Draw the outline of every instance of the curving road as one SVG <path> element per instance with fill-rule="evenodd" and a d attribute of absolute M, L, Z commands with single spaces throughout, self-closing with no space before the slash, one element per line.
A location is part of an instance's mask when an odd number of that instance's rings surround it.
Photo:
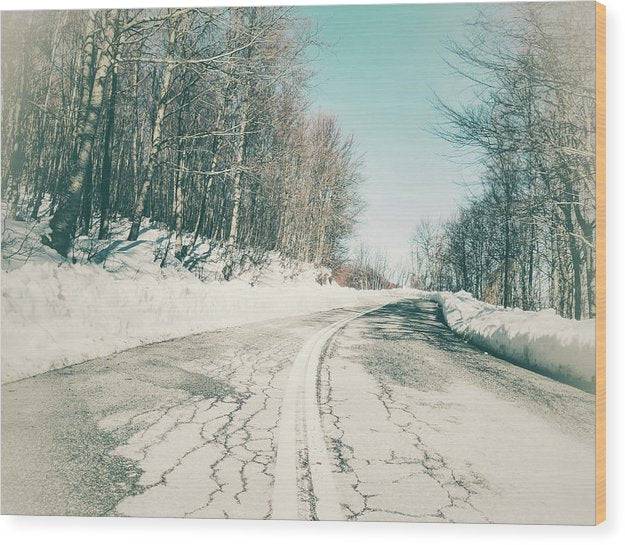
<path fill-rule="evenodd" d="M 594 524 L 594 396 L 490 356 L 464 343 L 443 325 L 434 303 L 404 299 L 380 308 L 344 309 L 211 332 L 139 348 L 2 386 L 2 512 L 32 514 L 154 516 Z"/>

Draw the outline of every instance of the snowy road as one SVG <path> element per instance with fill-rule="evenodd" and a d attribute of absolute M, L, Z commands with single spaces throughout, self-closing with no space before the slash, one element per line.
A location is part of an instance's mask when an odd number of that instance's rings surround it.
<path fill-rule="evenodd" d="M 434 303 L 404 300 L 381 308 L 344 309 L 212 332 L 142 347 L 2 387 L 2 509 L 3 513 L 99 515 L 381 520 L 593 523 L 594 489 L 594 396 L 484 354 L 459 340 L 440 321 Z"/>

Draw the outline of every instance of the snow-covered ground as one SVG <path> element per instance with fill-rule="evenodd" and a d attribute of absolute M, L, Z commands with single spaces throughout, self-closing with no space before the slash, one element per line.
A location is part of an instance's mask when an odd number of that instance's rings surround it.
<path fill-rule="evenodd" d="M 77 240 L 73 265 L 39 242 L 47 227 L 45 223 L 22 222 L 3 219 L 2 329 L 2 382 L 10 382 L 143 344 L 225 327 L 347 306 L 384 303 L 399 296 L 398 292 L 364 292 L 328 284 L 329 270 L 287 260 L 274 253 L 259 255 L 243 251 L 234 256 L 223 248 L 210 248 L 209 242 L 200 245 L 192 257 L 195 261 L 191 271 L 173 257 L 173 248 L 166 253 L 169 232 L 146 223 L 137 242 L 124 241 L 128 225 L 116 223 L 112 240 L 102 241 L 85 236 Z M 233 263 L 231 281 L 223 281 L 223 267 Z M 160 267 L 165 255 L 166 267 Z"/>
<path fill-rule="evenodd" d="M 452 330 L 474 344 L 506 360 L 523 365 L 589 391 L 594 389 L 595 367 L 595 320 L 575 321 L 561 318 L 551 310 L 532 312 L 498 307 L 476 300 L 469 293 L 425 292 L 414 290 L 360 291 L 328 284 L 329 270 L 285 259 L 274 252 L 260 254 L 247 250 L 230 251 L 204 240 L 188 258 L 194 263 L 185 267 L 173 255 L 169 232 L 145 221 L 138 241 L 124 241 L 129 227 L 125 221 L 113 224 L 112 240 L 102 241 L 84 236 L 77 241 L 72 264 L 39 242 L 47 227 L 46 223 L 8 220 L 3 213 L 2 281 L 2 382 L 12 381 L 143 344 L 225 327 L 348 306 L 379 304 L 403 297 L 416 297 L 434 300 L 441 305 L 444 318 Z M 223 281 L 226 268 L 230 281 Z"/>
<path fill-rule="evenodd" d="M 366 292 L 332 286 L 323 286 L 313 283 L 297 282 L 279 287 L 255 287 L 239 282 L 205 284 L 191 276 L 175 278 L 150 274 L 137 274 L 135 278 L 109 272 L 95 265 L 56 265 L 52 263 L 27 265 L 4 276 L 2 311 L 2 382 L 12 381 L 143 344 L 230 326 L 347 306 L 382 302 L 393 299 L 394 293 Z"/>
<path fill-rule="evenodd" d="M 595 320 L 574 321 L 560 317 L 551 309 L 534 312 L 498 307 L 475 299 L 467 292 L 462 291 L 455 293 L 445 292 L 423 293 L 427 297 L 440 304 L 445 321 L 452 330 L 478 346 L 509 361 L 521 364 L 557 379 L 589 391 L 594 391 L 595 373 Z"/>

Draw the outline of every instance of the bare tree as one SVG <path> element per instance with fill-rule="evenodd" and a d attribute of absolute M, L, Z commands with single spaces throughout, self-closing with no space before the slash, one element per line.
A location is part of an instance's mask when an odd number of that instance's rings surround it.
<path fill-rule="evenodd" d="M 438 284 L 440 288 L 469 290 L 477 296 L 505 306 L 520 306 L 527 309 L 553 305 L 563 316 L 578 318 L 594 315 L 594 90 L 592 78 L 592 30 L 571 7 L 566 7 L 568 28 L 562 29 L 562 9 L 557 19 L 548 6 L 526 5 L 506 14 L 503 20 L 482 19 L 473 26 L 474 32 L 468 44 L 451 46 L 460 73 L 469 75 L 476 89 L 474 100 L 467 105 L 437 104 L 446 122 L 437 129 L 441 136 L 460 147 L 477 150 L 484 164 L 483 192 L 443 228 L 444 237 L 438 241 L 441 257 L 450 267 L 451 275 Z M 429 267 L 441 268 L 441 262 Z"/>
<path fill-rule="evenodd" d="M 172 253 L 191 268 L 201 247 L 229 246 L 231 255 L 254 257 L 273 250 L 287 257 L 335 267 L 346 255 L 344 240 L 350 234 L 359 210 L 359 164 L 350 139 L 331 116 L 309 116 L 305 94 L 309 73 L 303 52 L 312 44 L 303 22 L 293 17 L 287 8 L 176 9 L 63 12 L 51 17 L 46 12 L 15 13 L 3 18 L 3 50 L 20 53 L 3 57 L 3 156 L 16 158 L 3 165 L 3 190 L 8 190 L 15 212 L 44 221 L 51 214 L 49 244 L 65 257 L 70 255 L 76 234 L 104 239 L 118 232 L 112 222 L 129 219 L 128 240 L 138 239 L 143 218 L 167 226 L 172 236 Z M 32 24 L 34 38 L 24 42 L 23 37 L 9 30 Z"/>

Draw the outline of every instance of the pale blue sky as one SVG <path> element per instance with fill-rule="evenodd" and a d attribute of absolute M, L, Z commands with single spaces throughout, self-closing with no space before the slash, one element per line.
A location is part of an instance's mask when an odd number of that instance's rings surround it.
<path fill-rule="evenodd" d="M 310 51 L 314 75 L 310 95 L 313 110 L 335 113 L 345 132 L 353 134 L 364 160 L 362 193 L 367 203 L 353 246 L 359 245 L 359 240 L 385 251 L 396 264 L 408 253 L 408 242 L 418 222 L 424 218 L 437 219 L 451 216 L 467 193 L 466 183 L 476 184 L 476 168 L 456 159 L 451 146 L 429 132 L 438 117 L 431 103 L 435 91 L 440 97 L 456 100 L 463 94 L 468 95 L 469 82 L 452 71 L 442 58 L 450 56 L 444 48 L 449 38 L 460 40 L 466 31 L 465 22 L 476 18 L 478 6 L 474 4 L 417 5 L 317 6 L 296 8 L 299 14 L 310 19 L 323 46 Z"/>

